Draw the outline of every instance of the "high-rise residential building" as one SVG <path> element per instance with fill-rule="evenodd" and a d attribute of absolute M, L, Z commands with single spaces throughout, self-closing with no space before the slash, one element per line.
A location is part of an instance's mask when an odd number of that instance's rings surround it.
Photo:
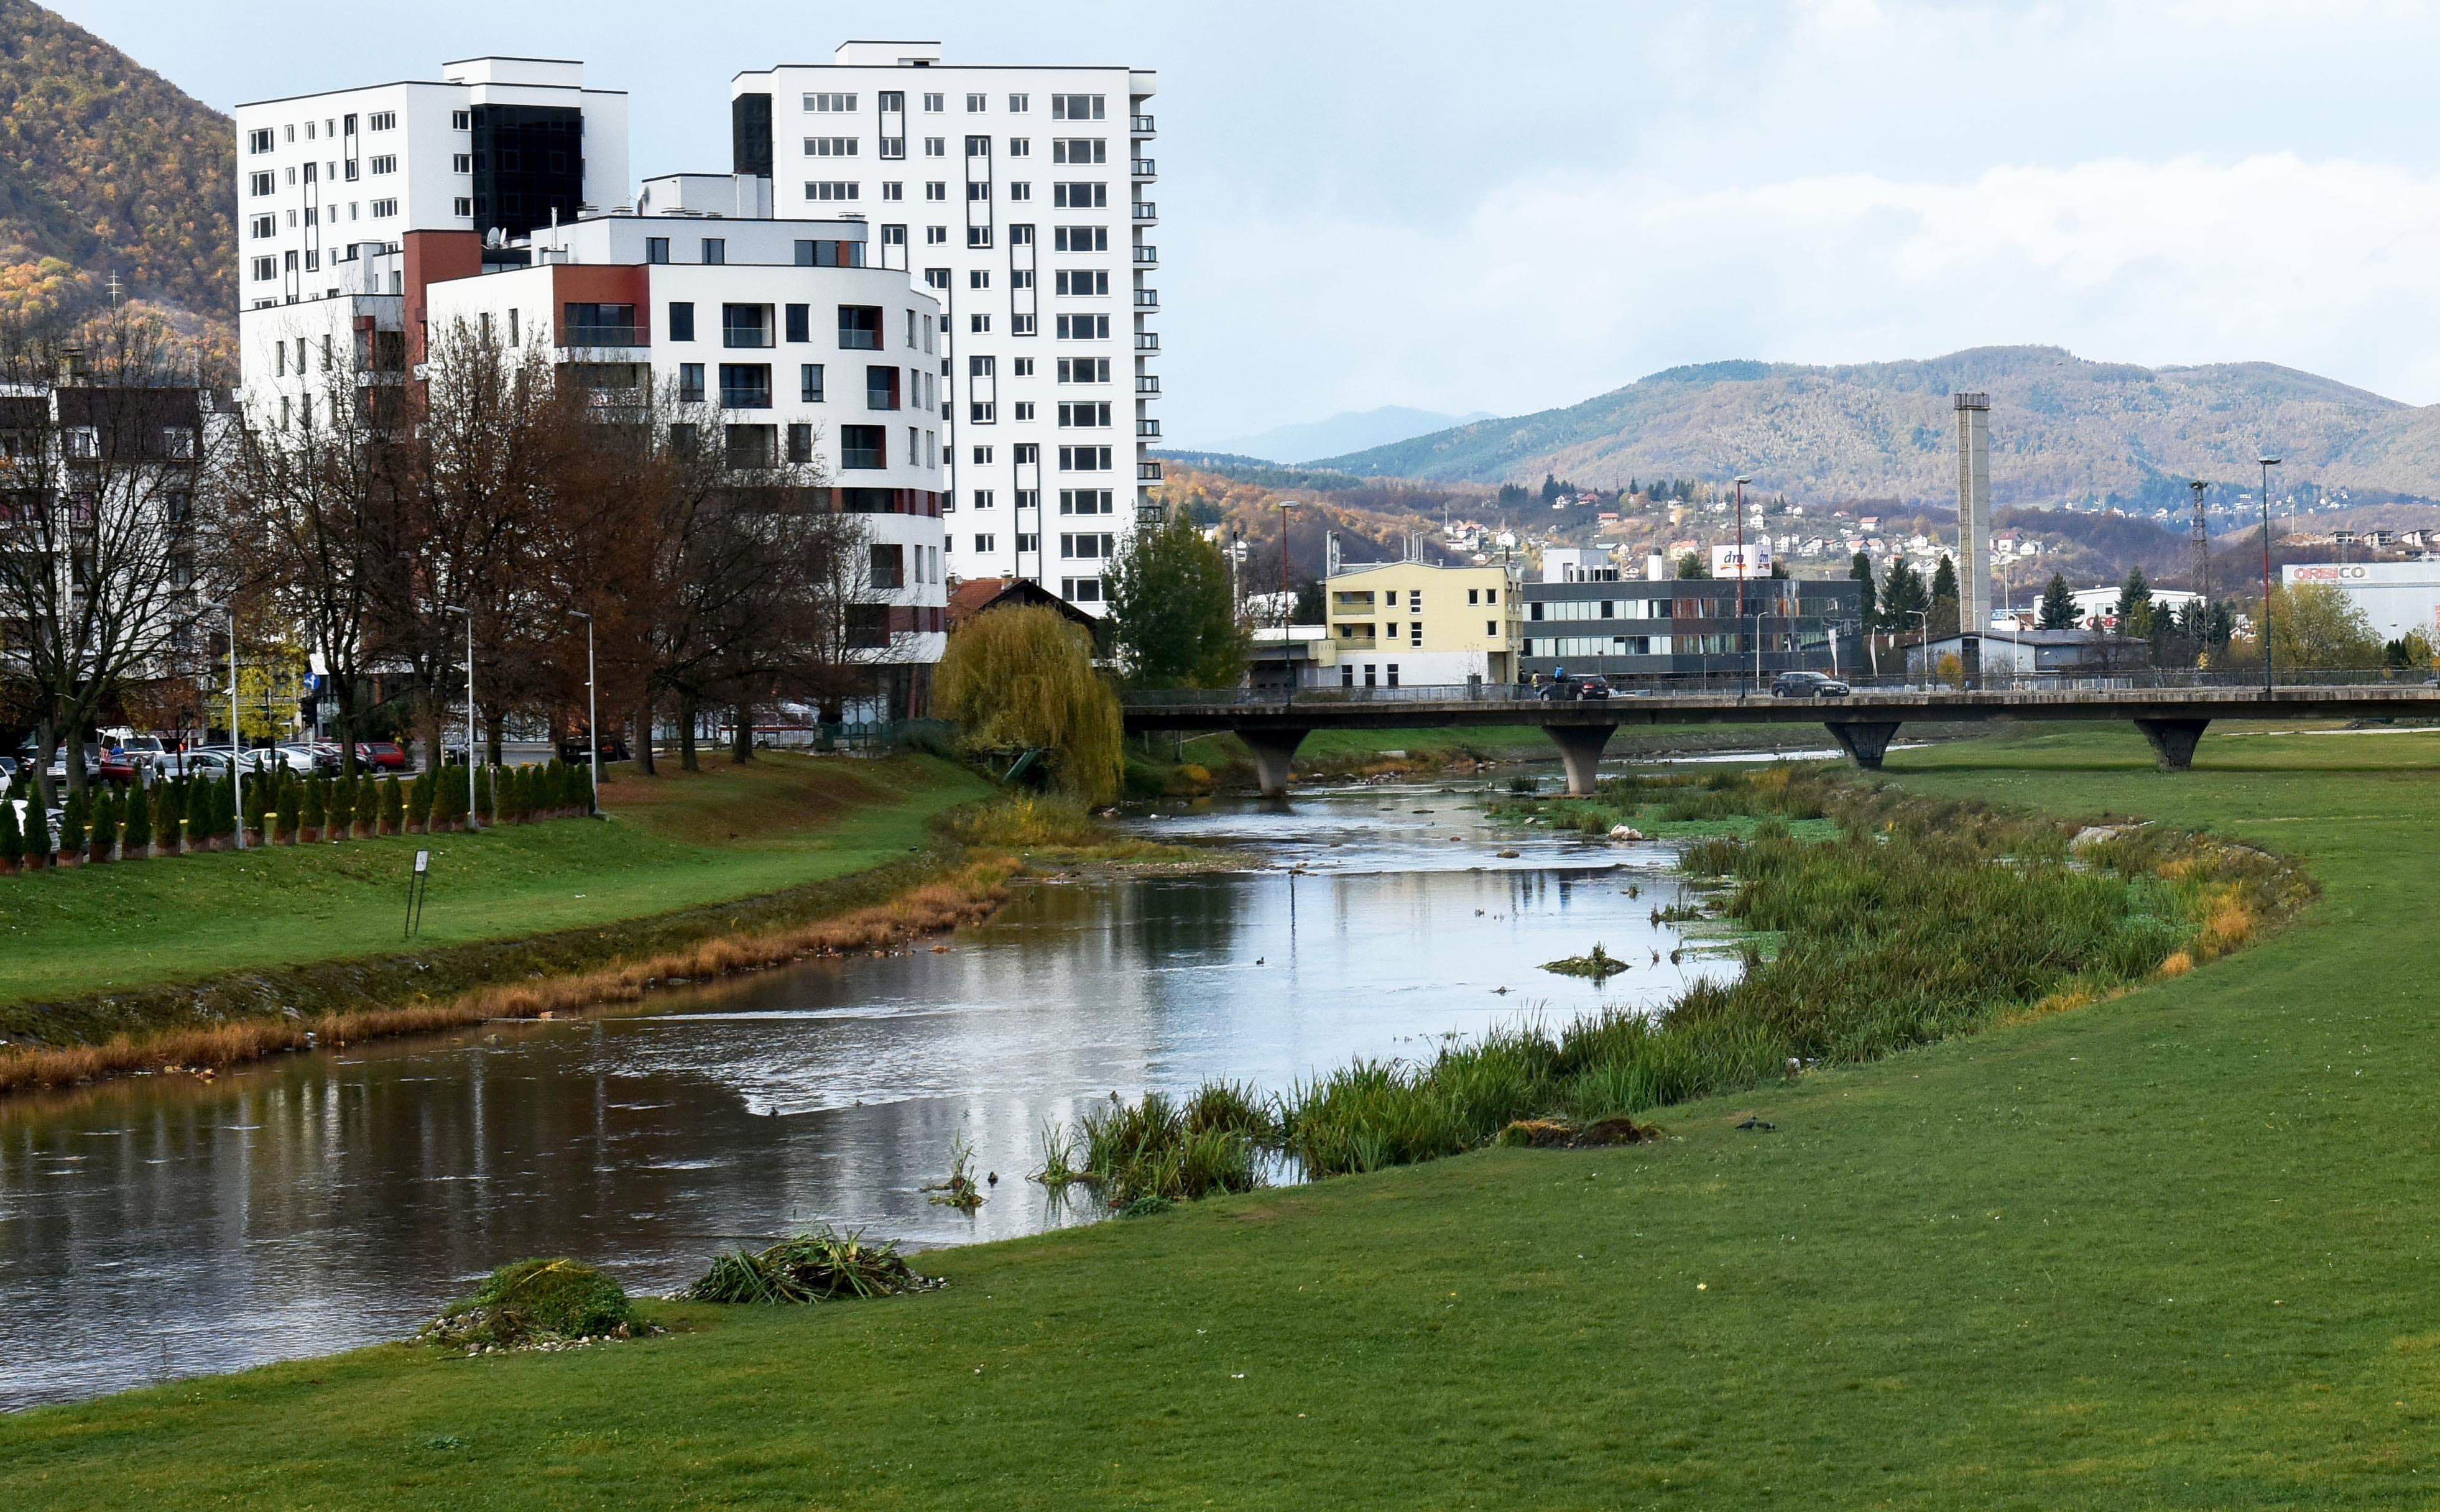
<path fill-rule="evenodd" d="M 583 157 L 563 161 L 546 145 L 540 170 L 565 176 L 547 203 L 485 173 L 502 165 L 478 159 L 479 211 L 423 193 L 430 174 L 455 185 L 465 175 L 426 156 L 395 167 L 406 205 L 433 205 L 431 224 L 411 208 L 312 268 L 312 281 L 244 307 L 239 322 L 243 403 L 254 425 L 286 432 L 348 418 L 377 425 L 409 422 L 415 405 L 391 402 L 441 379 L 426 357 L 454 330 L 517 361 L 546 361 L 561 383 L 581 384 L 604 426 L 649 421 L 685 427 L 687 443 L 713 449 L 750 489 L 780 473 L 816 469 L 830 505 L 862 525 L 848 647 L 872 667 L 871 697 L 848 713 L 855 720 L 922 715 L 946 638 L 941 298 L 869 255 L 867 222 L 834 216 L 773 219 L 765 185 L 727 175 L 673 174 L 648 181 L 627 205 L 623 116 L 603 113 L 575 125 L 559 116 L 560 139 L 585 144 Z M 327 142 L 327 119 L 352 120 L 339 139 L 408 130 L 363 108 L 362 98 L 396 84 L 244 108 L 278 111 Z M 240 114 L 241 174 L 248 133 L 272 129 Z M 505 167 L 526 172 L 531 138 Z M 452 68 L 494 75 L 492 59 Z M 572 89 L 581 65 L 553 63 L 564 75 Z M 538 117 L 523 115 L 494 125 L 531 127 Z M 617 205 L 598 213 L 593 195 Z"/>
<path fill-rule="evenodd" d="M 446 63 L 440 81 L 403 81 L 242 104 L 236 110 L 241 310 L 332 294 L 360 243 L 397 247 L 406 230 L 465 230 L 511 236 L 629 202 L 625 94 L 584 87 L 581 62 L 493 57 Z"/>
<path fill-rule="evenodd" d="M 741 179 L 768 180 L 774 215 L 863 217 L 873 228 L 869 244 L 883 266 L 906 269 L 946 305 L 942 418 L 950 446 L 949 561 L 954 576 L 1032 578 L 1085 610 L 1101 611 L 1103 569 L 1149 503 L 1161 470 L 1146 454 L 1159 432 L 1152 402 L 1157 397 L 1154 224 L 1154 72 L 1123 66 L 977 65 L 943 62 L 938 43 L 847 42 L 828 63 L 781 65 L 737 75 L 732 84 L 733 170 Z"/>

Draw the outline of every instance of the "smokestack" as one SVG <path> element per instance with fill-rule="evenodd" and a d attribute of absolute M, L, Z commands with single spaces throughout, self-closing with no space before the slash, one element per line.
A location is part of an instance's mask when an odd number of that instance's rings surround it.
<path fill-rule="evenodd" d="M 1966 638 L 1966 654 L 1971 659 L 1979 649 L 1976 638 L 1985 631 L 1990 622 L 1990 475 L 1988 424 L 1989 396 L 1985 393 L 1955 393 L 1953 398 L 1956 424 L 1958 472 L 1960 631 Z"/>
<path fill-rule="evenodd" d="M 1648 555 L 1645 566 L 1646 579 L 1652 581 L 1660 581 L 1668 578 L 1667 560 L 1663 554 L 1656 551 Z"/>

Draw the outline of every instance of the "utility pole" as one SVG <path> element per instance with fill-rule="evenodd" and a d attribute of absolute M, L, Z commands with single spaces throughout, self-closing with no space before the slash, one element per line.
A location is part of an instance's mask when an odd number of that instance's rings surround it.
<path fill-rule="evenodd" d="M 1281 524 L 1280 554 L 1281 558 L 1280 647 L 1283 669 L 1285 674 L 1283 702 L 1292 702 L 1295 684 L 1295 669 L 1289 648 L 1289 632 L 1291 599 L 1289 581 L 1289 512 L 1299 506 L 1299 501 L 1284 498 L 1278 501 Z"/>
<path fill-rule="evenodd" d="M 2190 532 L 2191 572 L 2195 591 L 2199 600 L 2209 597 L 2209 548 L 2206 506 L 2207 484 L 2198 478 L 2190 482 L 2194 501 Z"/>

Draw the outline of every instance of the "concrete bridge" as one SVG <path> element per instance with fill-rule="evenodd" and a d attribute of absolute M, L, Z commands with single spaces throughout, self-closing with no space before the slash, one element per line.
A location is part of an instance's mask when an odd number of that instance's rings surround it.
<path fill-rule="evenodd" d="M 1602 700 L 1547 701 L 1514 686 L 1301 690 L 1291 699 L 1263 689 L 1131 693 L 1122 711 L 1126 731 L 1231 731 L 1252 750 L 1263 793 L 1284 794 L 1294 753 L 1314 729 L 1397 729 L 1466 725 L 1538 725 L 1550 735 L 1565 766 L 1571 795 L 1593 792 L 1597 763 L 1610 737 L 1622 726 L 1693 723 L 1820 723 L 1859 768 L 1877 770 L 1892 740 L 1908 721 L 2108 720 L 2131 721 L 2146 737 L 2163 769 L 2186 770 L 2201 735 L 2213 720 L 2440 718 L 2440 688 L 2419 682 L 2368 682 L 2256 685 L 2027 686 L 1978 689 L 1862 687 L 1837 699 L 1784 699 L 1728 691 L 1632 691 Z"/>

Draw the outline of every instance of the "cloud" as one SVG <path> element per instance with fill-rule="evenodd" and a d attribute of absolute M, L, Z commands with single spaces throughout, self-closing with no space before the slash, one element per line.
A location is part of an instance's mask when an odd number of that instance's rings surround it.
<path fill-rule="evenodd" d="M 2087 356 L 2156 365 L 2261 359 L 2334 375 L 2413 403 L 2440 400 L 2440 356 L 2425 334 L 2440 324 L 2440 176 L 2399 167 L 2276 153 L 2221 162 L 2198 156 L 1993 169 L 1960 183 L 1906 181 L 1867 173 L 1819 174 L 1746 187 L 1690 190 L 1649 173 L 1529 178 L 1492 191 L 1460 221 L 1423 230 L 1326 216 L 1281 219 L 1227 238 L 1227 255 L 1190 236 L 1182 280 L 1201 290 L 1203 308 L 1181 307 L 1178 337 L 1219 371 L 1265 375 L 1244 394 L 1247 420 L 1400 402 L 1443 409 L 1538 407 L 1571 402 L 1669 365 L 1732 357 L 1827 363 L 1928 356 L 1967 346 L 2025 342 L 2062 345 Z M 1297 276 L 1234 256 L 1250 246 L 1287 251 Z M 1259 293 L 1269 312 L 1257 323 L 1229 317 Z"/>

